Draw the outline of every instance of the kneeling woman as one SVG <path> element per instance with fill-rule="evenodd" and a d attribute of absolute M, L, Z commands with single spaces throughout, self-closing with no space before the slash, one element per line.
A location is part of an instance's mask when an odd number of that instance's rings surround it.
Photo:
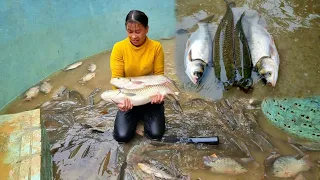
<path fill-rule="evenodd" d="M 133 10 L 128 13 L 125 22 L 125 24 L 128 37 L 123 40 L 116 43 L 113 47 L 110 59 L 111 74 L 112 78 L 121 77 L 130 77 L 150 75 L 164 75 L 164 54 L 163 49 L 160 43 L 147 37 L 149 27 L 148 24 L 148 17 L 142 12 L 138 10 Z M 119 142 L 129 142 L 134 136 L 137 124 L 139 120 L 144 120 L 144 132 L 147 137 L 158 140 L 161 139 L 165 131 L 165 121 L 163 96 L 159 94 L 152 99 L 151 103 L 144 105 L 132 107 L 131 101 L 127 99 L 117 105 L 119 109 L 116 116 L 114 128 L 114 138 Z M 114 85 L 113 88 L 117 88 Z"/>

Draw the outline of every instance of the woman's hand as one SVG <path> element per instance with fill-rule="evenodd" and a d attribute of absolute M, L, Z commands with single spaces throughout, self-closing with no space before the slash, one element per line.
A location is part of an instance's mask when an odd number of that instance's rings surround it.
<path fill-rule="evenodd" d="M 161 95 L 159 92 L 158 94 L 152 97 L 151 100 L 151 104 L 158 104 L 162 103 L 164 99 L 164 95 Z"/>
<path fill-rule="evenodd" d="M 133 105 L 129 99 L 125 99 L 122 103 L 120 103 L 117 105 L 120 110 L 123 111 L 127 111 L 133 108 Z"/>

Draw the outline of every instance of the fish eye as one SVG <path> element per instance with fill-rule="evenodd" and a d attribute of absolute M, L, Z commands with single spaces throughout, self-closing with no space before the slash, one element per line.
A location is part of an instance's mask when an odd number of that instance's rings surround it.
<path fill-rule="evenodd" d="M 263 74 L 265 77 L 270 77 L 272 74 L 273 73 L 269 71 Z"/>

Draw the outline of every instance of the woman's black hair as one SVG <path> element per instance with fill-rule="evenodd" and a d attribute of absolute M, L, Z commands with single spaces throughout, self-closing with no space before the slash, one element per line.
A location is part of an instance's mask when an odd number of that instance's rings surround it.
<path fill-rule="evenodd" d="M 148 27 L 148 18 L 145 14 L 144 12 L 137 10 L 132 10 L 127 14 L 126 18 L 125 23 L 126 26 L 129 22 L 130 23 L 138 22 L 142 24 L 145 28 Z"/>

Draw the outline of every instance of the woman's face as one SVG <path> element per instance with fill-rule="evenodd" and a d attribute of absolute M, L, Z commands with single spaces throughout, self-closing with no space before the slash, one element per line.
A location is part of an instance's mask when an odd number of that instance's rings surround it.
<path fill-rule="evenodd" d="M 133 23 L 128 23 L 126 27 L 127 33 L 128 36 L 132 44 L 136 46 L 139 46 L 143 44 L 145 40 L 146 36 L 148 32 L 148 27 L 145 28 L 141 23 L 137 22 L 131 22 Z"/>

